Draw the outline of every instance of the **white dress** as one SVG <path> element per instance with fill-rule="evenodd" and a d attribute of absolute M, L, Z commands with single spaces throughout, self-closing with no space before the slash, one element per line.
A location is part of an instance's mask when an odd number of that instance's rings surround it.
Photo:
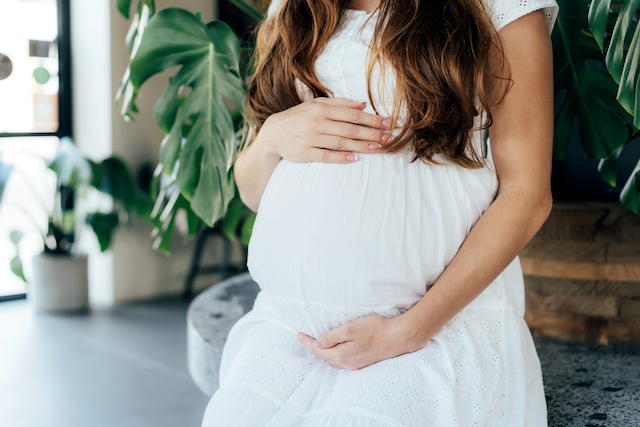
<path fill-rule="evenodd" d="M 499 184 L 493 165 L 472 171 L 453 164 L 427 165 L 419 160 L 410 164 L 410 150 L 395 154 L 363 154 L 352 164 L 298 163 L 282 160 L 275 169 L 263 193 L 248 250 L 248 269 L 261 288 L 252 310 L 233 326 L 223 351 L 220 373 L 220 387 L 208 404 L 201 426 L 276 427 L 358 427 L 389 426 L 486 427 L 547 426 L 547 412 L 540 364 L 529 329 L 523 319 L 525 305 L 523 276 L 518 257 L 476 298 L 432 337 L 423 349 L 352 371 L 331 367 L 308 351 L 294 336 L 300 331 L 314 337 L 364 315 L 377 314 L 393 317 L 406 311 L 425 294 L 455 255 L 473 225 L 493 201 Z M 366 42 L 372 35 L 375 15 L 359 34 L 358 30 L 370 14 L 359 10 L 346 10 L 344 20 L 316 62 L 316 75 L 336 96 L 367 101 L 365 76 Z M 559 7 L 555 0 L 497 0 L 489 5 L 497 29 L 534 10 L 543 8 L 552 31 Z M 313 95 L 298 81 L 298 87 L 305 100 Z M 482 150 L 482 132 L 475 132 L 474 143 Z M 281 0 L 274 0 L 267 15 L 273 15 Z M 386 88 L 393 88 L 393 73 L 388 73 Z M 374 83 L 372 89 L 375 101 L 379 97 Z M 374 113 L 368 102 L 364 111 Z M 489 143 L 486 155 L 491 160 Z"/>

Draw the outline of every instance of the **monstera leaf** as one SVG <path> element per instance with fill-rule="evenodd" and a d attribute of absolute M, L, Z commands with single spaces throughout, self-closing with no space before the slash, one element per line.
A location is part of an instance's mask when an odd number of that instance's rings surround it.
<path fill-rule="evenodd" d="M 602 49 L 608 32 L 613 31 L 613 40 L 623 46 L 628 30 L 632 26 L 631 17 L 627 12 L 610 8 L 610 2 L 583 0 L 559 0 L 560 9 L 552 38 L 554 59 L 554 80 L 556 100 L 559 108 L 555 119 L 554 140 L 554 154 L 558 159 L 565 156 L 572 135 L 574 120 L 578 121 L 581 142 L 586 158 L 601 158 L 598 170 L 603 179 L 615 187 L 618 160 L 623 148 L 638 132 L 633 113 L 619 102 L 622 88 L 607 65 L 619 62 L 619 53 L 606 59 Z M 629 179 L 620 196 L 621 202 L 628 208 L 637 213 L 637 203 L 633 204 L 629 195 L 633 193 L 634 179 Z M 626 26 L 620 23 L 627 19 Z"/>
<path fill-rule="evenodd" d="M 633 132 L 631 130 L 633 119 L 616 100 L 617 85 L 604 67 L 602 53 L 594 38 L 589 33 L 587 16 L 589 0 L 564 0 L 560 2 L 560 11 L 552 38 L 554 55 L 555 93 L 560 105 L 555 121 L 554 150 L 556 157 L 561 158 L 565 156 L 572 133 L 574 118 L 578 119 L 583 150 L 588 158 L 607 158 L 617 149 L 628 141 Z"/>
<path fill-rule="evenodd" d="M 610 12 L 611 6 L 611 0 L 593 0 L 589 10 L 589 23 L 594 37 L 601 51 L 606 54 L 606 66 L 615 81 L 619 85 L 617 99 L 629 114 L 635 115 L 634 125 L 640 129 L 640 114 L 634 114 L 640 107 L 640 92 L 637 92 L 640 75 L 640 27 L 633 19 L 640 6 L 640 0 L 628 0 L 624 1 L 620 10 L 614 14 L 617 15 L 608 46 L 605 45 L 605 37 L 610 16 L 615 12 Z"/>
<path fill-rule="evenodd" d="M 117 212 L 104 213 L 96 212 L 87 215 L 86 221 L 92 228 L 98 240 L 102 252 L 106 251 L 110 246 L 114 232 L 120 224 L 118 214 Z"/>
<path fill-rule="evenodd" d="M 136 14 L 135 14 L 126 37 L 126 42 L 130 55 L 130 61 L 134 58 L 140 45 L 144 32 L 150 18 L 154 14 L 155 8 L 154 0 L 139 0 Z M 121 104 L 121 113 L 126 120 L 133 121 L 133 114 L 138 112 L 137 108 L 135 104 L 137 94 L 130 80 L 130 66 L 128 66 L 122 79 L 116 95 L 116 104 Z M 119 11 L 127 20 L 130 16 L 131 0 L 117 0 L 117 6 Z"/>
<path fill-rule="evenodd" d="M 164 9 L 150 19 L 135 55 L 130 64 L 130 81 L 133 86 L 133 99 L 145 81 L 152 76 L 176 65 L 181 65 L 180 70 L 170 79 L 168 87 L 157 101 L 154 110 L 156 121 L 167 134 L 162 143 L 160 156 L 164 171 L 174 177 L 174 182 L 193 210 L 207 225 L 211 226 L 225 214 L 227 206 L 234 194 L 235 185 L 229 175 L 233 157 L 239 145 L 231 109 L 242 110 L 246 94 L 246 89 L 239 72 L 240 45 L 238 39 L 226 23 L 215 21 L 206 25 L 202 23 L 200 16 L 181 9 Z M 188 93 L 183 95 L 186 88 Z"/>
<path fill-rule="evenodd" d="M 633 116 L 633 124 L 636 128 L 640 128 L 640 26 L 634 19 L 640 5 L 640 0 L 625 0 L 621 6 L 617 5 L 613 6 L 610 0 L 593 0 L 589 9 L 588 21 L 594 38 L 600 50 L 605 56 L 606 67 L 617 86 L 616 99 L 626 112 Z M 628 208 L 640 215 L 640 204 L 638 194 L 640 190 L 640 160 L 620 193 L 620 201 Z M 601 160 L 598 170 L 606 181 L 615 187 L 618 158 L 622 149 L 622 145 L 609 158 Z"/>
<path fill-rule="evenodd" d="M 59 180 L 62 185 L 74 188 L 90 184 L 92 177 L 92 164 L 73 143 L 69 137 L 62 137 L 60 141 L 54 157 L 48 164 L 48 168 L 55 172 Z"/>
<path fill-rule="evenodd" d="M 131 0 L 116 0 L 116 5 L 119 11 L 126 19 L 130 19 Z M 141 0 L 138 2 L 138 6 L 137 10 L 139 14 L 144 6 L 148 7 L 152 14 L 155 9 L 155 4 L 154 0 Z"/>

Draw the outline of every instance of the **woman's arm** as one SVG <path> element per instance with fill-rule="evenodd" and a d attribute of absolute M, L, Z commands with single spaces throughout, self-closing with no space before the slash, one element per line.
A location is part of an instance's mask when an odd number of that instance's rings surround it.
<path fill-rule="evenodd" d="M 298 337 L 310 350 L 333 366 L 356 370 L 385 359 L 421 349 L 437 331 L 480 294 L 513 260 L 538 231 L 550 213 L 552 202 L 550 187 L 553 131 L 553 81 L 552 48 L 545 16 L 542 10 L 536 10 L 508 24 L 500 31 L 506 56 L 511 66 L 513 85 L 501 104 L 492 109 L 494 121 L 489 130 L 493 157 L 499 180 L 499 189 L 495 200 L 475 224 L 449 265 L 421 300 L 405 313 L 394 318 L 379 316 L 362 317 L 326 333 L 316 342 L 305 334 L 299 333 Z"/>
<path fill-rule="evenodd" d="M 257 212 L 259 203 L 265 188 L 272 174 L 282 157 L 276 153 L 259 137 L 260 133 L 256 134 L 253 128 L 250 128 L 249 134 L 246 141 L 248 146 L 239 153 L 234 165 L 233 174 L 239 193 L 241 199 L 246 206 L 253 211 Z"/>

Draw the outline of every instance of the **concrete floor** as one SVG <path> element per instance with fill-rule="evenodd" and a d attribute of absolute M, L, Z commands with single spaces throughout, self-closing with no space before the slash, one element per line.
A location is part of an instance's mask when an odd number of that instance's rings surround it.
<path fill-rule="evenodd" d="M 178 299 L 165 299 L 149 302 L 125 305 L 112 310 L 94 310 L 91 314 L 58 316 L 35 314 L 26 300 L 0 302 L 0 427 L 199 427 L 209 399 L 196 388 L 187 371 L 186 352 L 186 303 Z"/>
<path fill-rule="evenodd" d="M 89 315 L 36 315 L 26 300 L 0 302 L 0 427 L 199 427 L 208 399 L 193 383 L 187 370 L 186 353 L 186 303 L 176 298 L 124 305 L 111 310 L 95 310 Z M 536 346 L 542 363 L 549 414 L 549 427 L 640 427 L 640 346 L 600 346 L 593 344 L 569 343 L 536 337 Z"/>

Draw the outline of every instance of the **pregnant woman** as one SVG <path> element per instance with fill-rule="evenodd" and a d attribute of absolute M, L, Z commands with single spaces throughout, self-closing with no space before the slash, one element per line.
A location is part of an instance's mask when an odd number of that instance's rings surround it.
<path fill-rule="evenodd" d="M 354 0 L 273 0 L 258 33 L 257 60 L 248 101 L 252 129 L 233 169 L 243 202 L 258 213 L 249 246 L 248 269 L 261 288 L 252 310 L 234 325 L 224 348 L 220 370 L 220 388 L 211 399 L 204 414 L 203 427 L 372 427 L 377 426 L 546 427 L 547 413 L 540 364 L 529 329 L 523 319 L 525 305 L 523 275 L 517 254 L 539 230 L 551 210 L 550 184 L 553 125 L 552 31 L 559 8 L 553 0 Z"/>

